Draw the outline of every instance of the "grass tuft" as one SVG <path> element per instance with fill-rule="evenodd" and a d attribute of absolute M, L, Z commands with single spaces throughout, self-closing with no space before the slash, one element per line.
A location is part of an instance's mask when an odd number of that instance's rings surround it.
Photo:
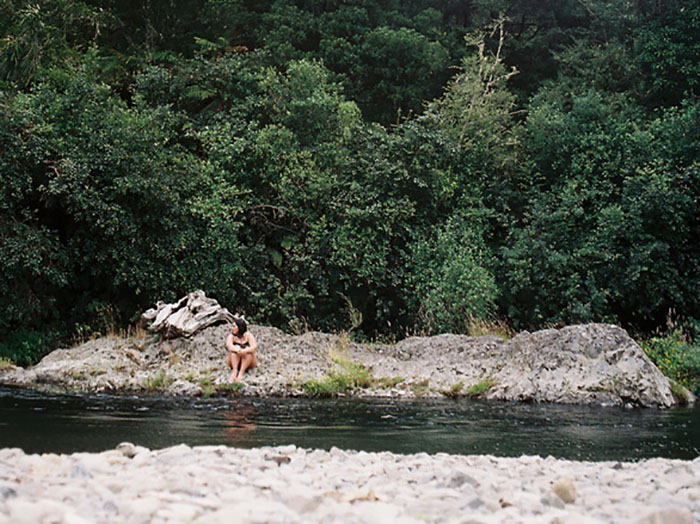
<path fill-rule="evenodd" d="M 421 397 L 425 395 L 429 390 L 429 378 L 419 382 L 416 382 L 409 384 L 409 387 L 413 393 L 417 397 Z"/>
<path fill-rule="evenodd" d="M 315 398 L 324 398 L 335 397 L 352 389 L 343 374 L 332 373 L 321 379 L 311 379 L 301 384 L 303 390 L 307 396 Z"/>
<path fill-rule="evenodd" d="M 458 398 L 461 394 L 464 387 L 464 383 L 462 381 L 458 381 L 458 382 L 454 384 L 450 387 L 446 389 L 440 391 L 443 395 L 449 398 Z"/>
<path fill-rule="evenodd" d="M 341 367 L 343 371 L 339 374 L 344 376 L 346 381 L 351 389 L 360 388 L 369 388 L 374 384 L 375 380 L 371 368 L 368 368 L 360 363 L 353 362 L 348 359 L 336 359 L 334 362 Z"/>
<path fill-rule="evenodd" d="M 166 389 L 169 386 L 176 380 L 169 376 L 161 368 L 156 374 L 156 375 L 147 379 L 145 384 L 145 388 L 150 391 L 154 391 Z"/>
<path fill-rule="evenodd" d="M 504 320 L 493 318 L 488 319 L 476 318 L 470 318 L 467 325 L 467 334 L 474 337 L 487 336 L 495 336 L 504 340 L 508 340 L 514 337 L 516 333 Z"/>
<path fill-rule="evenodd" d="M 354 362 L 337 354 L 333 361 L 342 370 L 332 372 L 322 379 L 312 379 L 300 384 L 305 394 L 311 397 L 333 397 L 358 389 L 362 389 L 371 387 L 376 384 L 371 368 L 368 368 L 362 364 Z"/>
<path fill-rule="evenodd" d="M 208 376 L 204 376 L 199 379 L 198 382 L 202 388 L 203 396 L 207 398 L 211 396 L 216 392 L 216 388 L 213 383 L 213 380 Z"/>
<path fill-rule="evenodd" d="M 683 406 L 688 406 L 691 402 L 691 396 L 689 392 L 685 387 L 674 380 L 673 379 L 669 379 L 670 386 L 672 394 L 678 405 Z"/>
<path fill-rule="evenodd" d="M 491 379 L 485 379 L 471 386 L 467 391 L 466 396 L 472 399 L 480 398 L 487 393 L 490 389 L 497 384 Z"/>
<path fill-rule="evenodd" d="M 387 389 L 392 388 L 405 381 L 404 377 L 399 376 L 393 377 L 383 377 L 375 379 L 374 384 L 375 386 L 383 389 Z"/>
<path fill-rule="evenodd" d="M 141 340 L 148 337 L 153 334 L 145 328 L 142 323 L 137 323 L 132 325 L 127 326 L 125 334 L 124 333 L 125 337 L 133 342 Z"/>
<path fill-rule="evenodd" d="M 225 383 L 219 384 L 216 388 L 216 392 L 223 395 L 232 396 L 238 396 L 245 385 L 241 382 L 234 382 L 229 383 Z"/>
<path fill-rule="evenodd" d="M 351 342 L 350 333 L 342 332 L 335 343 L 327 348 L 328 356 L 339 369 L 330 373 L 321 379 L 311 379 L 301 384 L 301 388 L 308 397 L 334 397 L 358 389 L 370 388 L 378 382 L 373 376 L 372 369 L 360 363 L 355 362 L 346 357 L 345 353 Z"/>

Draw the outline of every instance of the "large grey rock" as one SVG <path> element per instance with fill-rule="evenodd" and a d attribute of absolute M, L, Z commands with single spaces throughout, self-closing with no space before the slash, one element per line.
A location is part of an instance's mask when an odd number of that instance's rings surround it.
<path fill-rule="evenodd" d="M 292 336 L 272 327 L 249 326 L 259 343 L 257 354 L 259 366 L 246 373 L 245 385 L 240 392 L 225 385 L 230 372 L 225 364 L 226 351 L 223 344 L 229 328 L 225 325 L 215 325 L 196 331 L 190 336 L 161 340 L 151 337 L 137 339 L 107 338 L 92 341 L 71 349 L 56 350 L 31 369 L 13 368 L 0 372 L 0 383 L 32 387 L 89 391 L 147 392 L 156 390 L 174 395 L 242 394 L 256 396 L 282 396 L 303 394 L 302 384 L 311 379 L 322 379 L 332 371 L 344 372 L 341 362 L 356 362 L 368 368 L 377 380 L 374 386 L 354 393 L 365 396 L 441 396 L 444 390 L 469 395 L 475 386 L 486 384 L 485 398 L 496 400 L 660 407 L 671 407 L 676 403 L 668 381 L 623 329 L 611 325 L 589 324 L 522 334 L 508 341 L 495 337 L 471 337 L 445 334 L 431 337 L 411 337 L 394 345 L 356 344 L 347 337 L 313 332 Z"/>
<path fill-rule="evenodd" d="M 675 404 L 669 382 L 641 349 L 622 328 L 608 325 L 591 324 L 582 326 L 572 326 L 557 330 L 545 330 L 531 334 L 523 333 L 502 346 L 502 354 L 509 364 L 494 374 L 493 378 L 497 384 L 489 394 L 489 398 L 497 398 L 554 402 L 578 402 L 602 404 L 628 404 L 646 406 L 669 407 Z"/>
<path fill-rule="evenodd" d="M 385 346 L 363 358 L 361 350 L 355 353 L 357 358 L 372 365 L 376 374 L 387 376 L 400 375 L 415 382 L 428 380 L 430 385 L 440 389 L 461 382 L 466 388 L 487 381 L 494 385 L 485 395 L 488 399 L 545 402 L 670 407 L 676 403 L 668 380 L 623 329 L 612 325 L 589 324 L 540 331 L 533 333 L 523 332 L 508 342 L 496 337 L 473 337 L 454 335 L 442 335 L 431 337 L 410 337 L 393 346 Z"/>

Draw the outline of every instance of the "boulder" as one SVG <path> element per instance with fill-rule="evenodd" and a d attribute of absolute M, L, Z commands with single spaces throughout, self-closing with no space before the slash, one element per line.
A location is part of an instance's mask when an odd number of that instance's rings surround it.
<path fill-rule="evenodd" d="M 522 333 L 503 345 L 502 354 L 509 364 L 493 375 L 496 386 L 489 396 L 493 398 L 555 402 L 664 407 L 672 407 L 676 402 L 672 393 L 669 381 L 625 330 L 617 326 L 600 324 L 588 324 L 540 331 L 532 334 Z"/>
<path fill-rule="evenodd" d="M 474 337 L 447 334 L 429 337 L 410 337 L 393 346 L 375 346 L 374 353 L 355 349 L 352 357 L 373 367 L 375 376 L 400 376 L 415 383 L 427 381 L 431 389 L 446 391 L 456 384 L 463 384 L 462 394 L 485 389 L 479 396 L 489 399 L 513 401 L 653 407 L 668 408 L 680 402 L 674 398 L 669 381 L 625 330 L 617 326 L 602 324 L 587 324 L 533 332 L 523 332 L 508 341 L 493 337 Z M 687 392 L 691 403 L 694 396 Z"/>
<path fill-rule="evenodd" d="M 56 390 L 127 392 L 146 392 L 161 391 L 171 395 L 238 394 L 257 396 L 304 395 L 304 383 L 312 379 L 323 380 L 332 373 L 344 373 L 360 364 L 373 379 L 368 387 L 343 393 L 379 397 L 479 397 L 494 400 L 666 408 L 677 405 L 668 380 L 623 329 L 612 325 L 588 324 L 521 334 L 507 341 L 494 336 L 474 337 L 447 334 L 429 337 L 411 337 L 392 345 L 355 343 L 348 336 L 309 332 L 295 337 L 270 326 L 249 325 L 258 343 L 257 357 L 259 365 L 246 373 L 245 384 L 238 389 L 227 387 L 230 372 L 225 363 L 227 353 L 224 342 L 229 330 L 227 325 L 212 325 L 191 331 L 187 322 L 176 328 L 163 324 L 156 314 L 152 322 L 169 336 L 182 332 L 180 337 L 103 338 L 69 349 L 55 350 L 32 369 L 11 368 L 0 371 L 0 384 Z M 171 307 L 170 311 L 194 311 L 193 316 L 216 308 L 197 309 L 197 295 L 188 303 L 189 295 Z M 220 307 L 218 315 L 226 319 L 229 312 Z"/>

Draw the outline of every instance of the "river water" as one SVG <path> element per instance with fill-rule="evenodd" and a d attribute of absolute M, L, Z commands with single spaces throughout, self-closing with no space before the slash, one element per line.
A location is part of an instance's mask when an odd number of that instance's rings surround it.
<path fill-rule="evenodd" d="M 328 449 L 332 447 L 372 451 L 484 454 L 503 456 L 537 455 L 580 460 L 636 460 L 653 457 L 692 459 L 700 455 L 700 408 L 680 408 L 666 411 L 654 410 L 473 401 L 425 400 L 367 400 L 347 398 L 320 400 L 298 399 L 183 399 L 93 395 L 89 396 L 44 395 L 21 390 L 0 388 L 0 447 L 19 447 L 28 452 L 48 452 L 103 451 L 125 440 L 154 449 L 184 443 L 190 445 L 224 445 L 248 448 L 259 446 L 293 444 L 302 447 Z"/>

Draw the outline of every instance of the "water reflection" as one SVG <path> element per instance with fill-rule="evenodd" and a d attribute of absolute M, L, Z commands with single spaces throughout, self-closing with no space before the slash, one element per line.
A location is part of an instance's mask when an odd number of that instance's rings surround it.
<path fill-rule="evenodd" d="M 256 410 L 253 405 L 240 404 L 229 409 L 222 411 L 222 419 L 224 423 L 223 432 L 223 442 L 227 445 L 237 447 L 255 447 L 255 443 L 250 443 L 256 428 L 254 421 Z"/>
<path fill-rule="evenodd" d="M 333 446 L 371 451 L 488 454 L 511 456 L 527 454 L 584 460 L 633 460 L 655 456 L 690 459 L 700 455 L 700 408 L 667 411 L 459 401 L 405 401 L 344 399 L 328 400 L 282 399 L 169 399 L 102 396 L 79 397 L 63 396 L 43 396 L 27 392 L 0 388 L 0 447 L 18 446 L 29 452 L 103 451 L 127 440 L 153 449 L 183 443 L 190 445 L 225 445 L 241 447 L 293 444 L 303 447 L 328 449 Z"/>

